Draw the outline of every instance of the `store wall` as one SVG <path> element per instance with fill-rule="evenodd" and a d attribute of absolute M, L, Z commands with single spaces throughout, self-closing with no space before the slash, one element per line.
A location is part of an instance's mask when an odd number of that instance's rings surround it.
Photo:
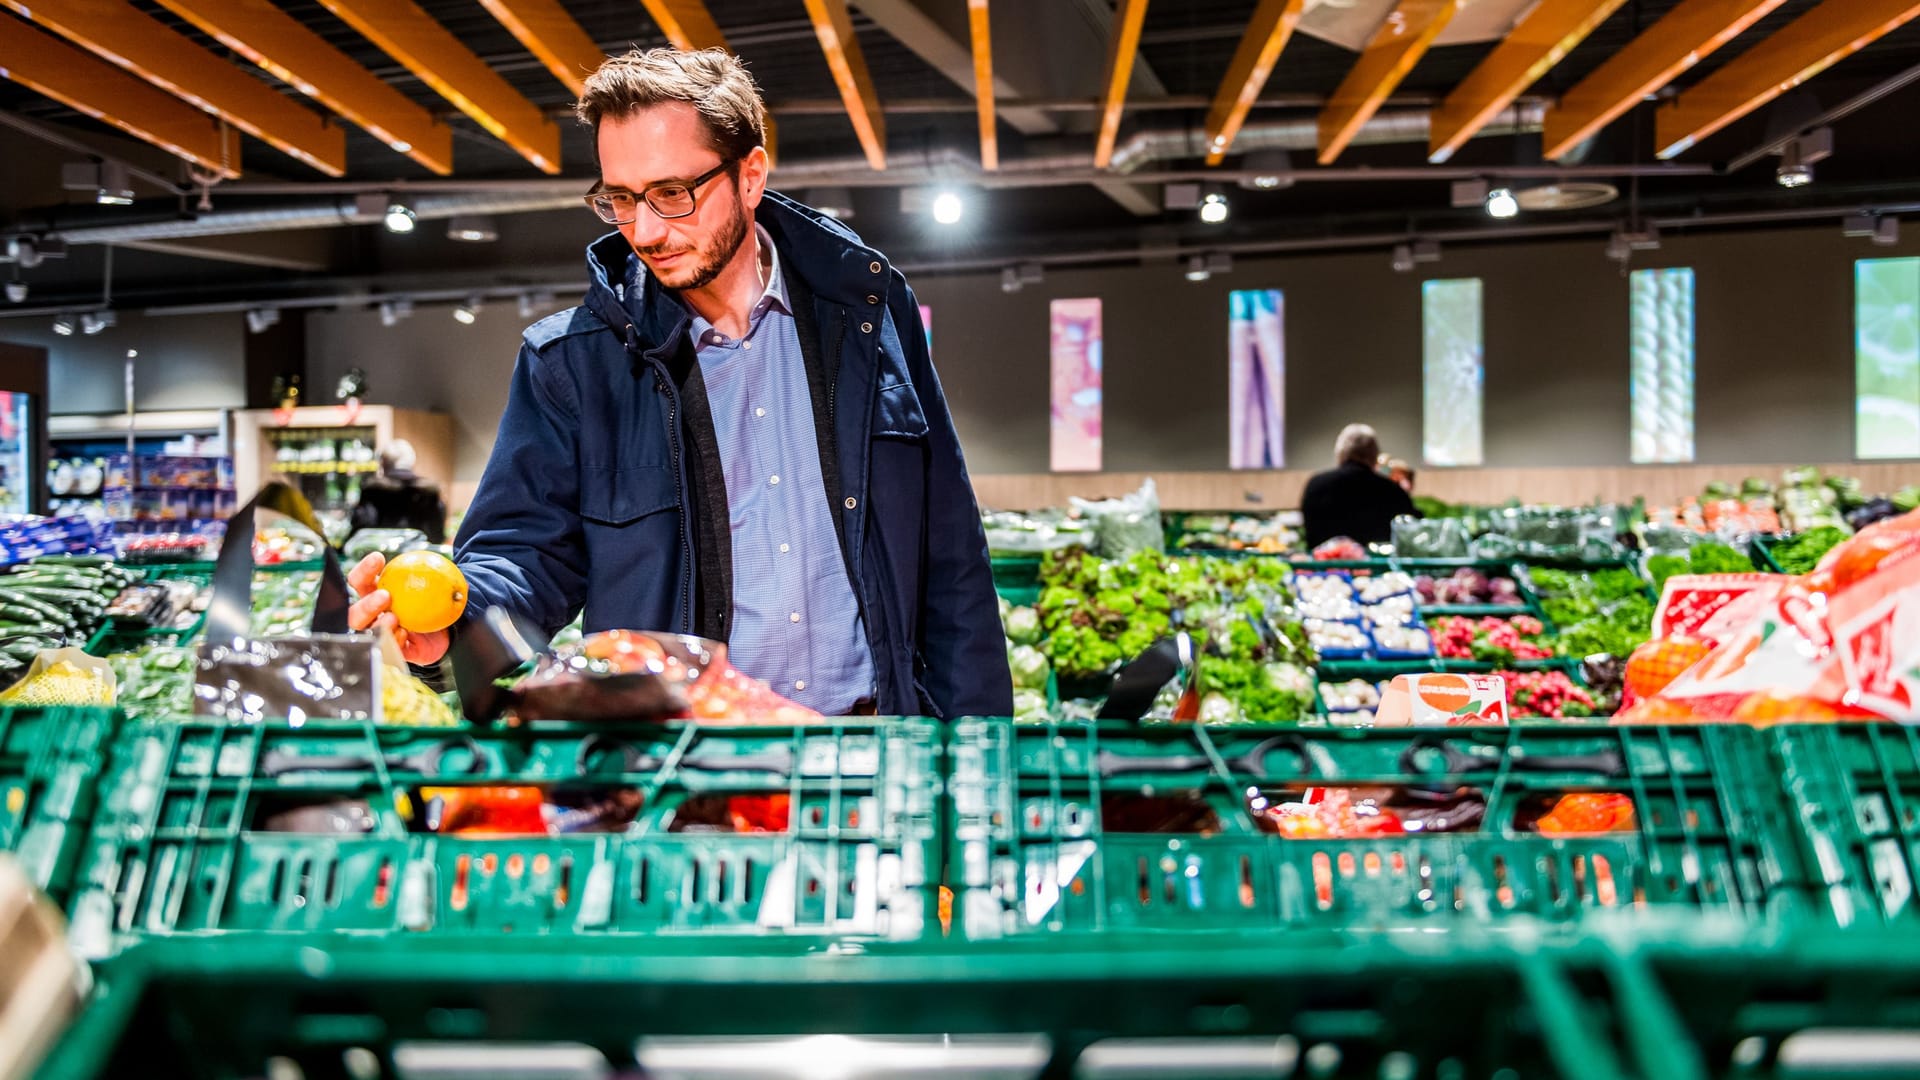
<path fill-rule="evenodd" d="M 1375 424 L 1391 451 L 1418 456 L 1421 431 L 1421 281 L 1428 277 L 1480 277 L 1484 280 L 1487 466 L 1626 465 L 1629 428 L 1627 282 L 1596 238 L 1563 243 L 1450 249 L 1423 274 L 1395 274 L 1384 252 L 1239 260 L 1233 273 L 1189 284 L 1176 265 L 1048 272 L 1045 282 L 1005 295 L 996 275 L 914 275 L 916 293 L 933 311 L 933 352 L 974 473 L 1044 473 L 1048 463 L 1048 304 L 1054 298 L 1097 296 L 1104 300 L 1105 462 L 1111 472 L 1225 469 L 1227 292 L 1236 288 L 1280 288 L 1286 299 L 1288 465 L 1313 469 L 1328 458 L 1338 428 L 1357 419 Z M 1853 444 L 1853 259 L 1920 254 L 1920 228 L 1901 247 L 1879 248 L 1825 228 L 1668 239 L 1634 266 L 1693 266 L 1697 273 L 1696 446 L 1701 464 L 1850 460 Z M 456 478 L 477 481 L 491 443 L 524 321 L 511 306 L 489 306 L 472 326 L 457 325 L 439 305 L 389 329 L 372 313 L 314 312 L 308 326 L 310 385 L 326 388 L 352 365 L 368 370 L 373 401 L 451 412 L 456 422 Z"/>
<path fill-rule="evenodd" d="M 142 410 L 237 408 L 245 406 L 244 351 L 246 332 L 242 315 L 150 317 L 122 312 L 115 326 L 95 335 L 57 336 L 47 318 L 0 319 L 0 341 L 46 347 L 49 352 L 49 410 L 52 415 L 122 412 L 126 408 L 124 367 L 127 350 L 137 349 L 135 403 Z"/>

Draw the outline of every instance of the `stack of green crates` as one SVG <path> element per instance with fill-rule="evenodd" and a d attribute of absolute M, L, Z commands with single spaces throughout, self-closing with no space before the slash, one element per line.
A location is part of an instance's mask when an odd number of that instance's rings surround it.
<path fill-rule="evenodd" d="M 66 708 L 0 708 L 0 848 L 19 859 L 29 879 L 57 900 L 65 898 L 96 807 L 97 784 L 122 718 L 115 710 Z"/>

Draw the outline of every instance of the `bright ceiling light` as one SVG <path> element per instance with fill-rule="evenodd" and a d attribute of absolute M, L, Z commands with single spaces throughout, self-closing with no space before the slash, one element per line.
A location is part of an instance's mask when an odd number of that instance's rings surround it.
<path fill-rule="evenodd" d="M 1507 219 L 1516 216 L 1519 211 L 1519 204 L 1514 193 L 1509 187 L 1493 188 L 1487 195 L 1485 205 L 1488 215 L 1498 219 Z"/>
<path fill-rule="evenodd" d="M 96 335 L 115 325 L 117 321 L 115 313 L 111 311 L 105 311 L 96 313 L 86 313 L 81 316 L 80 328 L 85 335 Z"/>
<path fill-rule="evenodd" d="M 246 315 L 246 322 L 250 333 L 258 334 L 275 325 L 280 321 L 280 310 L 275 307 L 264 307 L 247 310 Z"/>
<path fill-rule="evenodd" d="M 416 218 L 414 211 L 401 202 L 393 201 L 388 204 L 384 217 L 385 226 L 389 232 L 401 234 L 414 232 Z"/>
<path fill-rule="evenodd" d="M 1206 195 L 1203 199 L 1198 212 L 1201 221 L 1208 224 L 1219 224 L 1225 222 L 1230 214 L 1230 208 L 1224 194 L 1214 192 Z"/>
<path fill-rule="evenodd" d="M 1184 274 L 1187 281 L 1194 282 L 1204 282 L 1211 276 L 1205 255 L 1196 254 L 1188 257 Z"/>
<path fill-rule="evenodd" d="M 950 226 L 958 223 L 964 215 L 964 203 L 956 192 L 944 191 L 937 194 L 931 203 L 931 211 L 934 221 L 942 225 Z"/>
<path fill-rule="evenodd" d="M 498 228 L 493 218 L 482 215 L 461 215 L 450 218 L 447 235 L 451 240 L 479 243 L 492 242 L 498 240 Z"/>
<path fill-rule="evenodd" d="M 469 297 L 464 303 L 455 306 L 452 313 L 455 320 L 465 325 L 473 325 L 482 306 L 482 299 L 477 295 Z"/>
<path fill-rule="evenodd" d="M 14 303 L 20 303 L 25 301 L 29 294 L 29 286 L 25 281 L 15 280 L 5 284 L 5 294 L 8 301 Z"/>
<path fill-rule="evenodd" d="M 76 326 L 74 318 L 69 315 L 60 315 L 53 320 L 52 328 L 55 333 L 61 336 L 71 336 L 75 331 Z"/>

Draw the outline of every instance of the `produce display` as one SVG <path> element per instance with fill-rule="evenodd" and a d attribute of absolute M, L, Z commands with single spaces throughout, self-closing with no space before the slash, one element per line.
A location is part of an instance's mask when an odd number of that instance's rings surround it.
<path fill-rule="evenodd" d="M 1514 717 L 1534 717 L 1552 719 L 1586 718 L 1600 715 L 1600 708 L 1587 690 L 1576 683 L 1564 671 L 1498 671 L 1506 680 L 1510 711 Z"/>
<path fill-rule="evenodd" d="M 1442 658 L 1507 664 L 1517 661 L 1550 659 L 1555 655 L 1553 638 L 1539 619 L 1526 615 L 1518 615 L 1510 618 L 1443 616 L 1429 621 L 1435 655 Z"/>
<path fill-rule="evenodd" d="M 107 706 L 115 704 L 115 684 L 111 669 L 88 657 L 69 658 L 55 651 L 48 656 L 61 657 L 50 662 L 38 662 L 18 681 L 0 693 L 0 706 L 67 706 L 72 707 Z"/>
<path fill-rule="evenodd" d="M 256 571 L 253 576 L 250 634 L 255 637 L 276 637 L 305 632 L 309 629 L 315 600 L 319 590 L 322 574 L 318 571 L 296 571 L 288 572 Z"/>
<path fill-rule="evenodd" d="M 1266 554 L 1282 554 L 1295 550 L 1299 542 L 1299 534 L 1295 529 L 1282 523 L 1276 515 L 1225 514 L 1206 516 L 1189 516 L 1176 528 L 1169 527 L 1168 545 L 1171 550 L 1194 551 L 1219 550 L 1248 551 Z"/>
<path fill-rule="evenodd" d="M 200 535 L 169 533 L 165 534 L 125 537 L 120 542 L 121 562 L 131 565 L 199 561 L 209 558 L 207 538 Z"/>
<path fill-rule="evenodd" d="M 113 600 L 136 576 L 105 556 L 47 556 L 14 567 L 0 579 L 0 684 L 18 679 L 41 650 L 67 645 L 83 645 L 100 624 Z"/>
<path fill-rule="evenodd" d="M 1543 613 L 1558 628 L 1558 652 L 1563 656 L 1577 658 L 1603 654 L 1619 657 L 1627 656 L 1650 636 L 1655 603 L 1642 579 L 1631 569 L 1613 568 L 1589 572 L 1536 568 L 1529 573 L 1533 588 L 1541 598 Z"/>
<path fill-rule="evenodd" d="M 1513 578 L 1502 574 L 1490 574 L 1473 568 L 1461 568 L 1446 576 L 1423 574 L 1414 577 L 1415 592 L 1422 606 L 1448 606 L 1491 605 L 1525 607 Z"/>
<path fill-rule="evenodd" d="M 1717 540 L 1703 539 L 1692 543 L 1686 556 L 1671 554 L 1650 554 L 1646 560 L 1646 573 L 1656 592 L 1663 588 L 1667 579 L 1678 574 L 1750 573 L 1756 570 L 1751 558 L 1740 550 Z"/>
<path fill-rule="evenodd" d="M 1802 533 L 1783 539 L 1769 546 L 1768 553 L 1783 573 L 1799 576 L 1812 572 L 1827 552 L 1847 539 L 1851 534 L 1844 528 L 1830 525 L 1816 527 Z"/>
<path fill-rule="evenodd" d="M 1333 716 L 1336 723 L 1342 722 L 1341 714 L 1366 713 L 1365 722 L 1370 723 L 1374 710 L 1378 708 L 1380 701 L 1380 688 L 1375 684 L 1361 678 L 1338 683 L 1321 682 L 1318 688 L 1321 699 L 1328 713 Z"/>
<path fill-rule="evenodd" d="M 119 681 L 118 703 L 132 720 L 178 719 L 193 713 L 193 686 L 196 661 L 193 649 L 171 646 L 151 646 L 140 652 L 122 654 L 109 658 Z"/>
<path fill-rule="evenodd" d="M 1089 547 L 1093 540 L 1093 530 L 1087 522 L 1068 516 L 1064 511 L 1045 511 L 1032 514 L 1005 512 L 990 512 L 983 514 L 983 524 L 990 553 L 994 558 L 1028 556 L 1070 547 Z"/>

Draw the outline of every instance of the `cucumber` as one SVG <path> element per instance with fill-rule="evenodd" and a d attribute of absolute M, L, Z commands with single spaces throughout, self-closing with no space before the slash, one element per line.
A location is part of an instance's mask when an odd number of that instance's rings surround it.
<path fill-rule="evenodd" d="M 105 568 L 114 566 L 112 557 L 104 555 L 47 555 L 34 559 L 31 565 L 47 565 L 98 568 Z"/>
<path fill-rule="evenodd" d="M 30 622 L 35 621 L 64 623 L 68 621 L 68 616 L 63 612 L 56 610 L 50 614 L 37 604 L 16 603 L 6 597 L 0 597 L 0 619 L 18 622 Z"/>
<path fill-rule="evenodd" d="M 57 621 L 69 621 L 82 605 L 74 602 L 59 604 L 15 590 L 0 588 L 0 610 L 8 607 L 21 608 L 37 612 L 46 620 Z"/>

